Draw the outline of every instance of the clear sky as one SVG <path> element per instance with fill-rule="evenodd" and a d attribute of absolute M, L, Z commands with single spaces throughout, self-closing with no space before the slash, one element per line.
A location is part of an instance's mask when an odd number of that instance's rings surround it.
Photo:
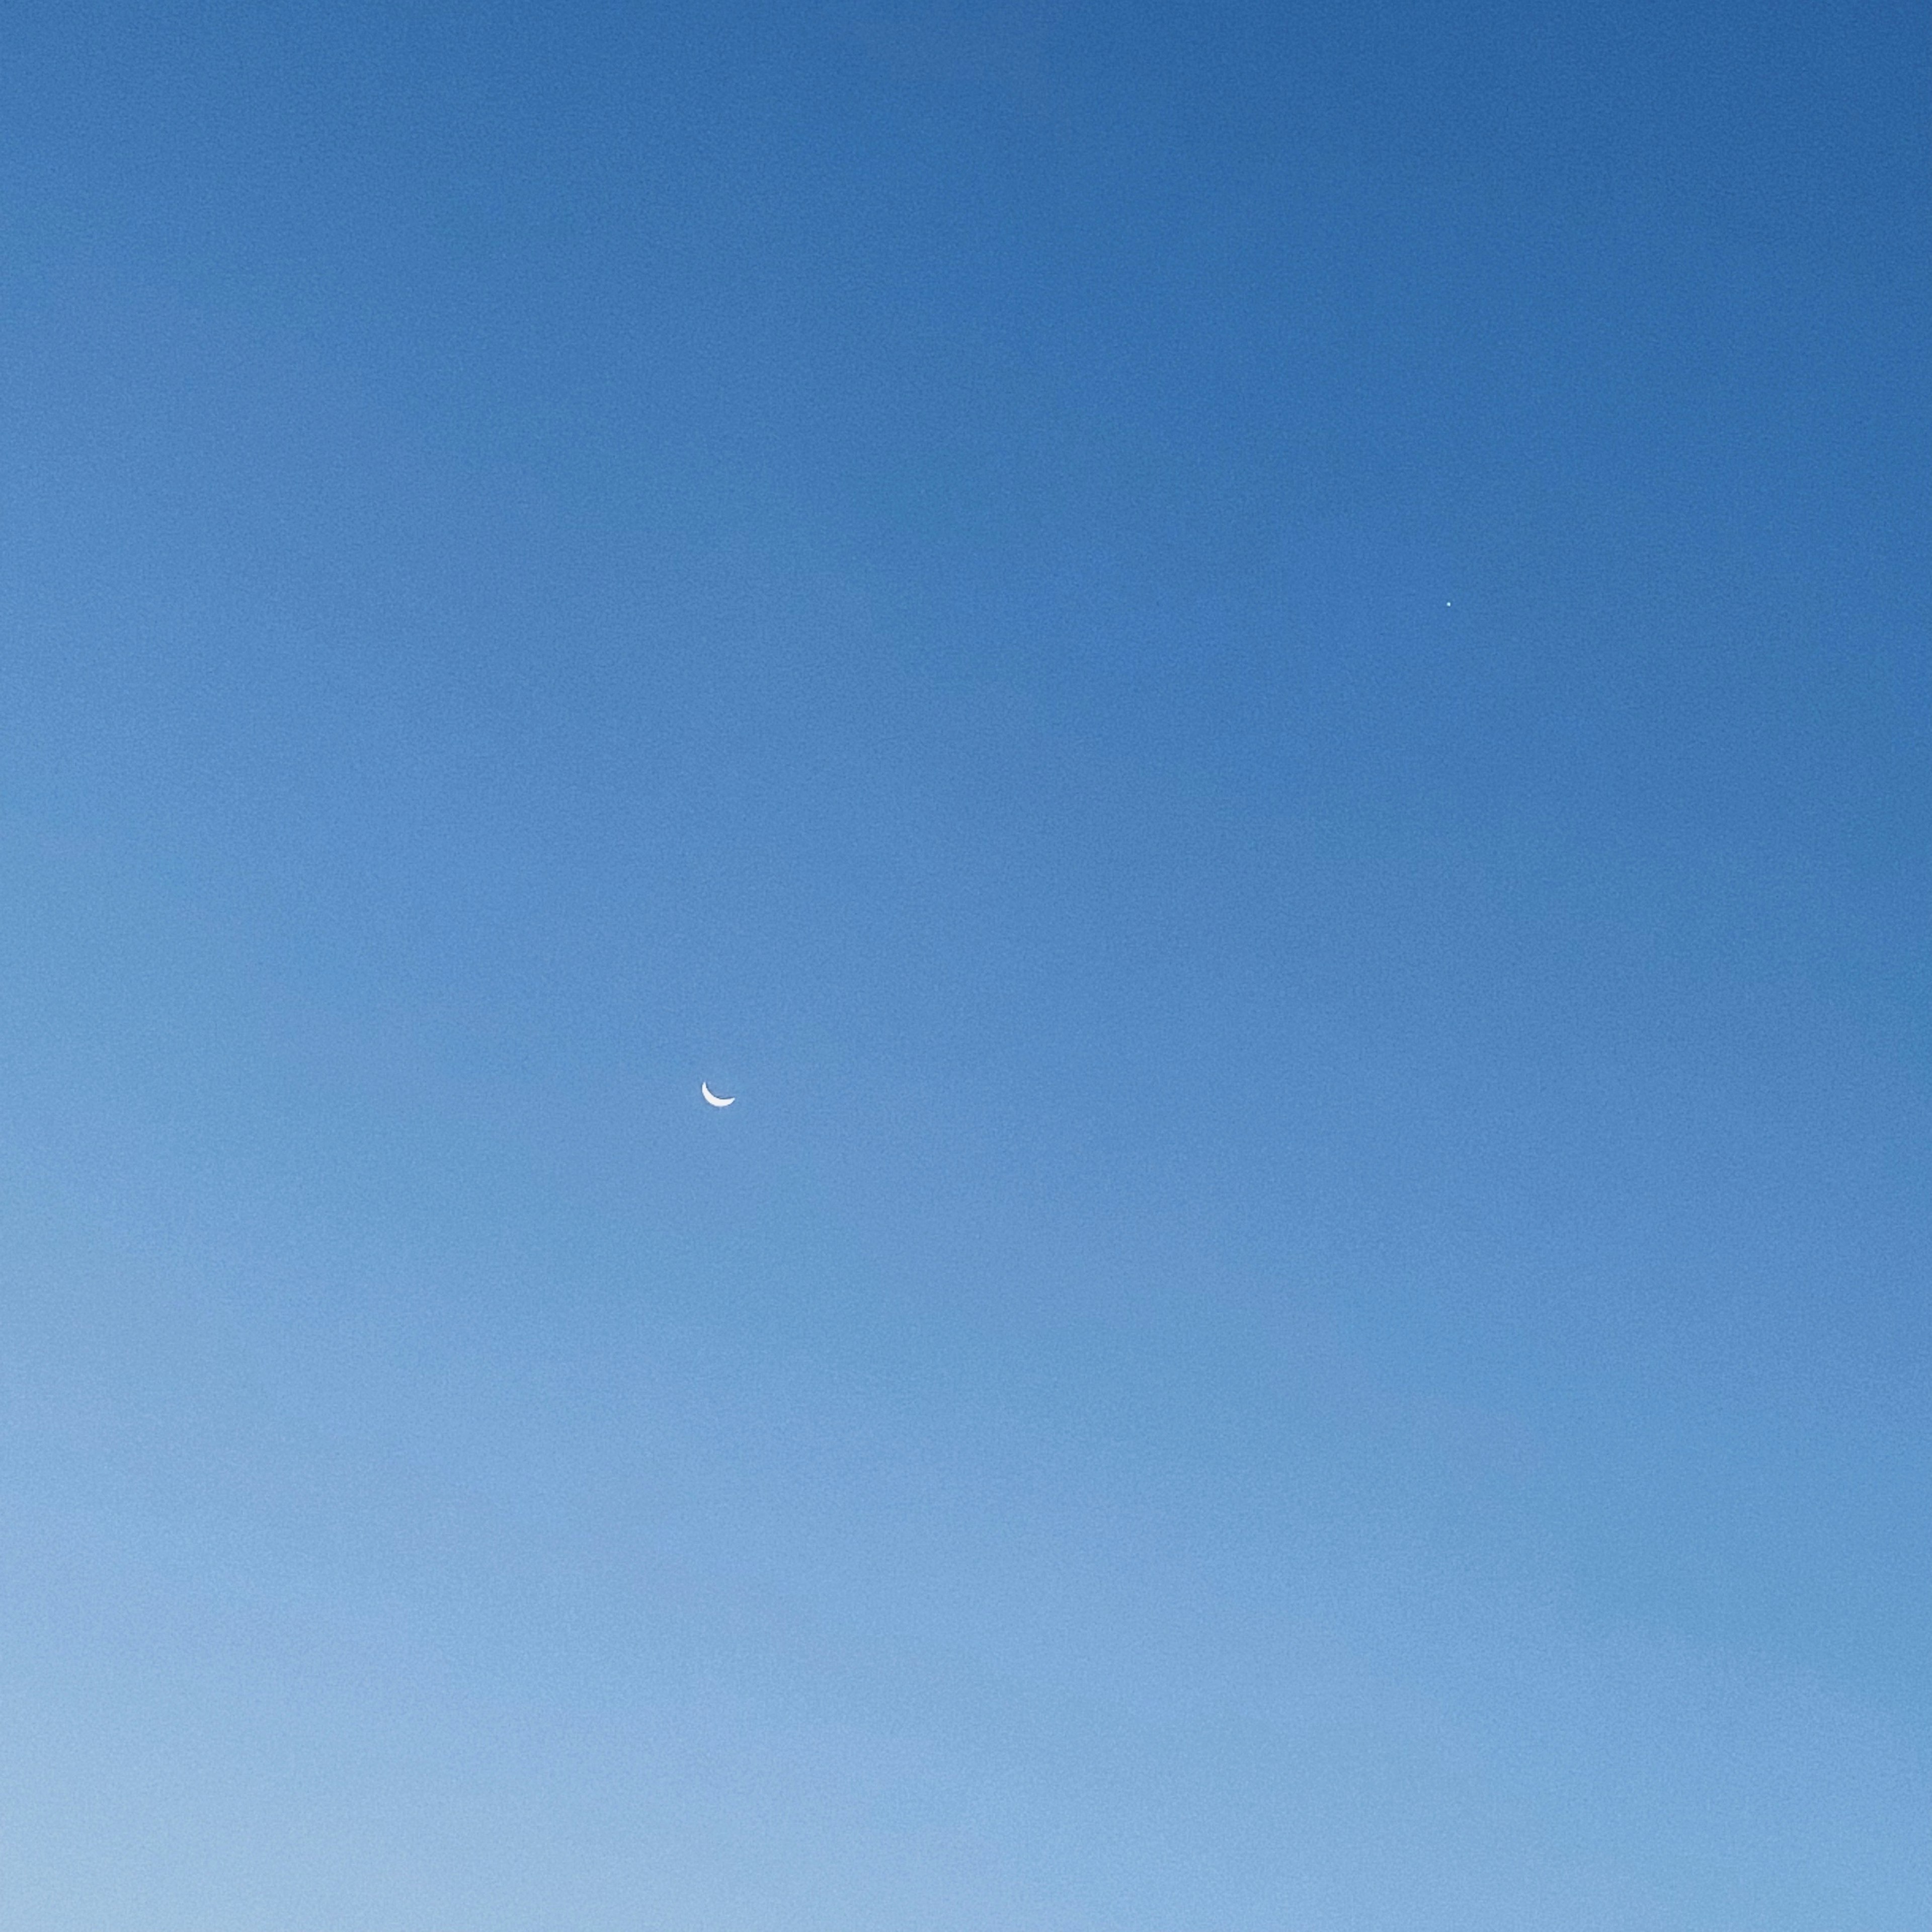
<path fill-rule="evenodd" d="M 1932 1922 L 1932 358 L 1924 17 L 1904 2 L 1551 4 L 175 4 L 10 0 L 0 56 L 0 1921 L 37 1932 L 1910 1932 Z"/>

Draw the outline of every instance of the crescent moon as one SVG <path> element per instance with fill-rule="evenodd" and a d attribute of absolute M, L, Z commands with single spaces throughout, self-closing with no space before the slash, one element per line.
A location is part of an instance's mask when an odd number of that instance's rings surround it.
<path fill-rule="evenodd" d="M 706 1083 L 700 1082 L 700 1092 L 704 1100 L 712 1107 L 722 1108 L 734 1104 L 736 1096 L 720 1097 L 712 1092 Z"/>

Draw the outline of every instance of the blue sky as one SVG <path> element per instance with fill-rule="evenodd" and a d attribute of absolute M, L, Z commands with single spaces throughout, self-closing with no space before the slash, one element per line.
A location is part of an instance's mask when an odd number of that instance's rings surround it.
<path fill-rule="evenodd" d="M 0 66 L 0 1916 L 40 1932 L 1904 1932 L 1932 1898 L 1931 1398 L 1926 80 L 1915 8 L 960 5 L 111 6 L 20 0 Z"/>

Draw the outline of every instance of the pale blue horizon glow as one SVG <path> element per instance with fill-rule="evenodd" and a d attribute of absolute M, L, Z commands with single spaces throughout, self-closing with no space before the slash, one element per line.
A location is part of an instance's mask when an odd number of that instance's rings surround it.
<path fill-rule="evenodd" d="M 41 1932 L 1917 1932 L 1932 1895 L 1928 833 L 1926 82 L 1918 11 L 1899 7 L 1392 9 L 959 5 L 27 4 L 5 29 L 0 330 L 0 1920 Z"/>

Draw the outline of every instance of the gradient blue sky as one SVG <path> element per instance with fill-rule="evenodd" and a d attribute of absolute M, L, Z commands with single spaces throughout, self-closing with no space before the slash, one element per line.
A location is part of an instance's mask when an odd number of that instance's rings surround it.
<path fill-rule="evenodd" d="M 1922 9 L 1902 4 L 1549 5 L 194 5 L 13 0 L 0 41 L 0 1918 L 41 1932 L 1917 1932 L 1932 1915 L 1932 737 L 1928 87 Z"/>

